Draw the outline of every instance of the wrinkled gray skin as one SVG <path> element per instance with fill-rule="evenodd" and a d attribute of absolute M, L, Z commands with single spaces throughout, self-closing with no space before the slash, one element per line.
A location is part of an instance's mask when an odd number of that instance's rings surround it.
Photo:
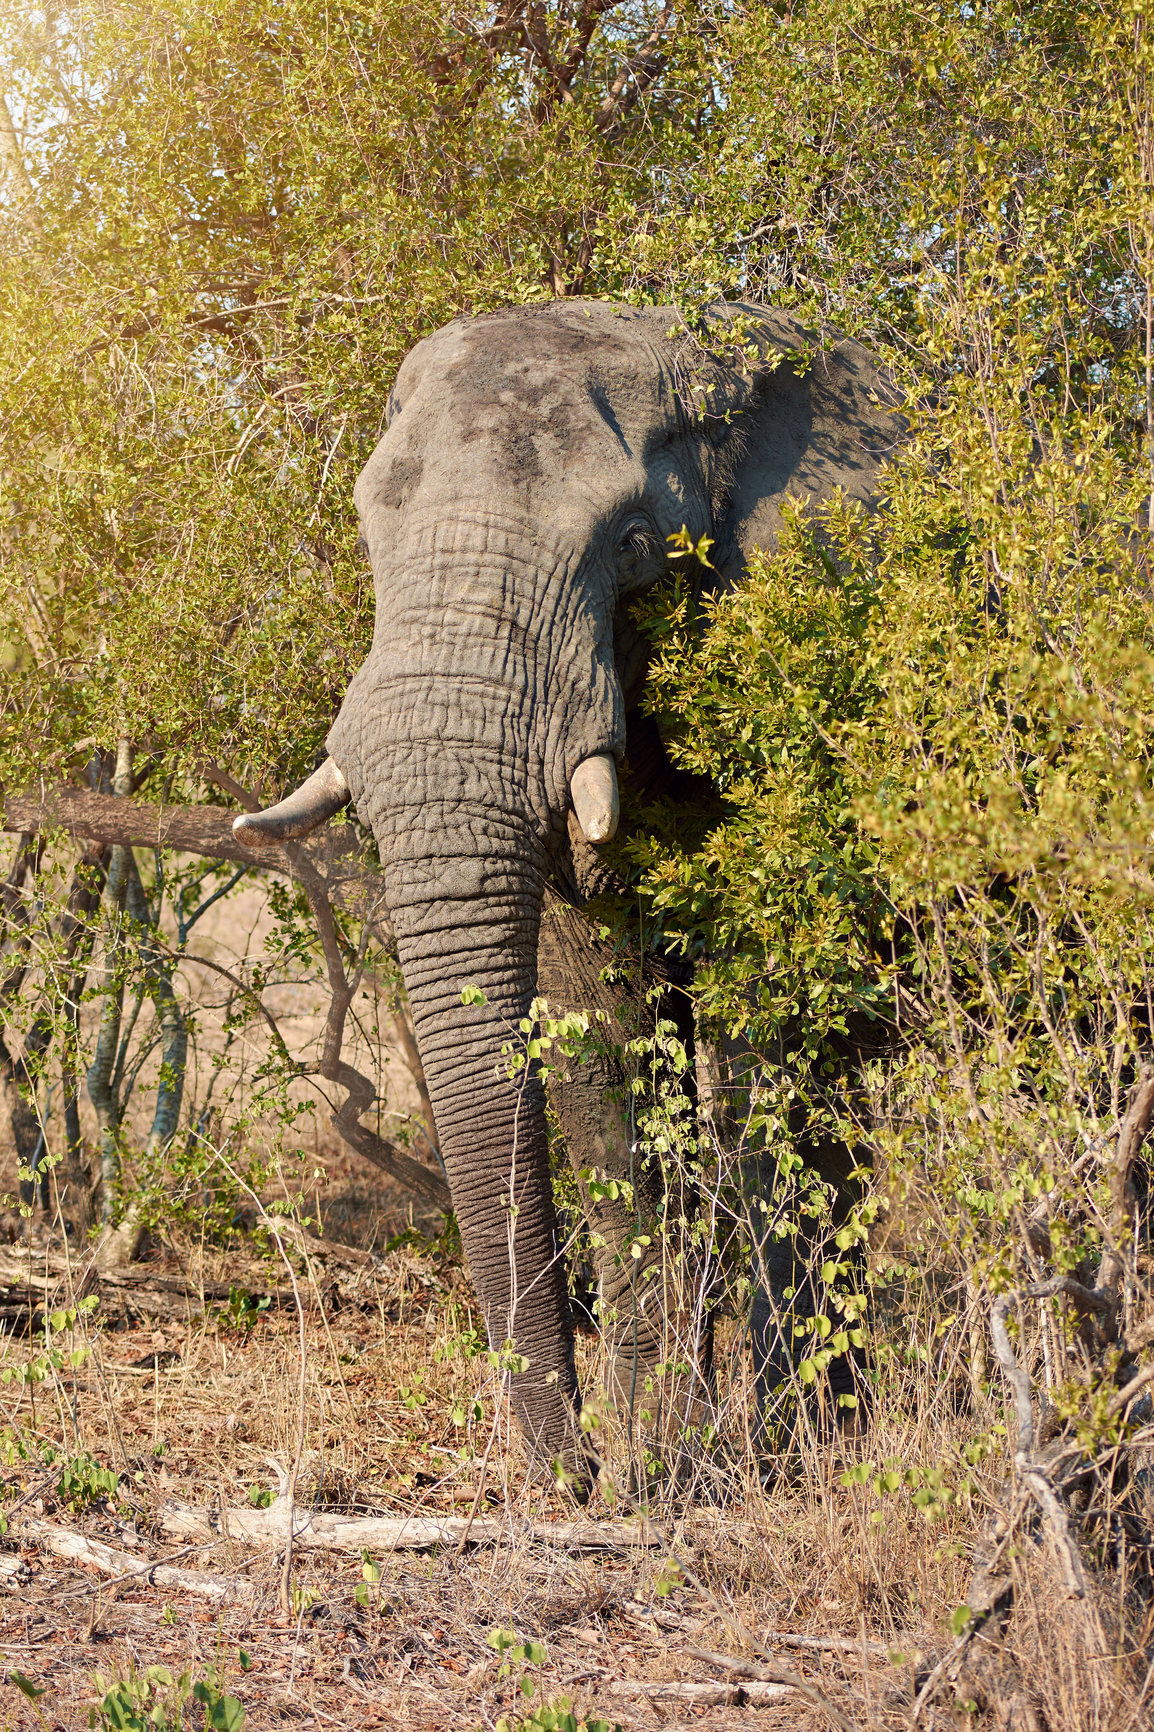
<path fill-rule="evenodd" d="M 814 342 L 787 314 L 734 306 L 713 308 L 713 352 L 687 334 L 676 310 L 564 301 L 455 321 L 416 346 L 403 363 L 388 405 L 388 429 L 355 485 L 355 500 L 376 579 L 374 640 L 328 737 L 328 750 L 379 845 L 399 954 L 463 1242 L 493 1344 L 512 1338 L 529 1367 L 510 1380 L 515 1410 L 536 1457 L 579 1462 L 572 1327 L 550 1188 L 543 1092 L 536 1081 L 509 1082 L 500 1051 L 536 994 L 544 882 L 566 839 L 572 774 L 592 755 L 624 753 L 627 698 L 618 667 L 631 660 L 617 610 L 667 569 L 668 538 L 685 528 L 694 543 L 709 535 L 722 580 L 736 579 L 753 547 L 773 545 L 784 493 L 824 500 L 837 488 L 868 503 L 877 465 L 894 443 L 894 418 L 874 400 L 874 365 L 859 345 L 841 340 L 800 376 L 783 356 Z M 721 341 L 738 313 L 761 320 L 750 358 Z M 480 986 L 485 1007 L 461 1005 L 464 985 Z"/>

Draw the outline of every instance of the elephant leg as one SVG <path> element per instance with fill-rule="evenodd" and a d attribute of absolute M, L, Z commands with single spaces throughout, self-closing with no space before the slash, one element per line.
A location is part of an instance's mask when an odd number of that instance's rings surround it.
<path fill-rule="evenodd" d="M 631 983 L 620 983 L 620 953 L 599 938 L 582 913 L 556 898 L 549 898 L 542 921 L 538 971 L 539 989 L 555 1014 L 578 1010 L 604 1013 L 605 1021 L 594 1024 L 592 1046 L 578 1059 L 562 1061 L 549 1082 L 550 1106 L 561 1128 L 590 1230 L 600 1319 L 608 1357 L 607 1392 L 616 1409 L 654 1438 L 665 1432 L 672 1395 L 670 1376 L 657 1368 L 694 1358 L 682 1336 L 692 1311 L 692 1271 L 672 1227 L 693 1213 L 686 1175 L 665 1170 L 655 1154 L 643 1158 L 634 1121 L 632 1081 L 638 1070 L 624 1051 L 631 1040 L 654 1033 L 657 1018 L 634 969 Z"/>
<path fill-rule="evenodd" d="M 845 1223 L 862 1192 L 853 1151 L 833 1139 L 808 1137 L 800 1130 L 793 1147 L 804 1163 L 830 1191 L 833 1206 L 823 1221 L 798 1208 L 788 1231 L 776 1237 L 771 1225 L 780 1177 L 771 1159 L 753 1163 L 746 1177 L 747 1217 L 751 1227 L 754 1294 L 749 1322 L 756 1388 L 755 1440 L 768 1443 L 792 1392 L 802 1363 L 824 1349 L 829 1336 L 815 1326 L 814 1318 L 828 1316 L 835 1336 L 843 1325 L 836 1306 L 836 1295 L 852 1283 L 860 1252 L 839 1253 L 828 1240 Z M 866 1392 L 863 1351 L 851 1344 L 846 1351 L 833 1353 L 820 1380 L 815 1380 L 810 1412 L 821 1431 L 846 1421 L 854 1409 L 843 1406 L 843 1398 L 851 1398 L 860 1405 Z M 848 1266 L 835 1282 L 828 1285 L 817 1278 L 818 1265 L 832 1261 Z"/>

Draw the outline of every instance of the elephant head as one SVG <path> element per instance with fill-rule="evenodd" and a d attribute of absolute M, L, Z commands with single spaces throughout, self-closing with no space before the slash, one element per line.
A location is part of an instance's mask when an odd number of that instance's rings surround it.
<path fill-rule="evenodd" d="M 576 1460 L 573 1338 L 551 1194 L 542 1087 L 527 1068 L 510 1077 L 502 1049 L 534 1000 L 544 882 L 573 812 L 588 842 L 605 840 L 617 824 L 615 763 L 626 747 L 626 704 L 614 627 L 623 603 L 666 571 L 672 541 L 708 537 L 721 579 L 737 577 L 752 548 L 772 546 L 783 496 L 823 500 L 839 489 L 866 502 L 895 433 L 868 354 L 848 340 L 821 348 L 788 314 L 719 304 L 690 330 L 676 311 L 570 300 L 458 319 L 418 344 L 403 362 L 387 407 L 387 430 L 356 483 L 355 500 L 376 579 L 374 640 L 327 739 L 329 759 L 304 787 L 272 811 L 236 820 L 245 839 L 277 841 L 312 829 L 350 797 L 379 844 L 394 931 L 460 1230 L 493 1345 L 515 1342 L 511 1395 L 528 1442 L 539 1458 Z"/>

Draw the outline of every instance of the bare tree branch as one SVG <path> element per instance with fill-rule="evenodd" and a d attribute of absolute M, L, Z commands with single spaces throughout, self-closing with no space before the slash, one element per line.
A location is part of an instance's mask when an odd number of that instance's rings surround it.
<path fill-rule="evenodd" d="M 287 849 L 250 850 L 232 832 L 230 814 L 218 807 L 156 805 L 59 784 L 38 793 L 0 796 L 0 829 L 35 835 L 55 828 L 105 844 L 166 848 L 274 871 L 304 885 L 323 884 L 329 901 L 360 918 L 371 918 L 378 939 L 391 947 L 391 931 L 381 903 L 382 879 L 357 828 L 349 824 L 329 824 L 304 843 L 294 845 L 291 859 Z"/>
<path fill-rule="evenodd" d="M 1111 1202 L 1110 1235 L 1103 1253 L 1096 1290 L 1109 1298 L 1116 1314 L 1118 1306 L 1124 1267 L 1124 1247 L 1130 1235 L 1134 1202 L 1133 1169 L 1154 1117 L 1154 1071 L 1145 1070 L 1134 1085 L 1119 1131 L 1117 1142 L 1108 1172 Z"/>
<path fill-rule="evenodd" d="M 443 1179 L 395 1145 L 387 1143 L 359 1121 L 376 1102 L 378 1092 L 371 1081 L 340 1058 L 345 1024 L 360 970 L 350 979 L 345 969 L 332 908 L 322 886 L 305 882 L 305 889 L 321 941 L 330 993 L 330 1003 L 324 1031 L 320 1075 L 348 1090 L 344 1104 L 332 1115 L 331 1124 L 351 1147 L 410 1189 L 416 1189 L 443 1209 L 450 1206 L 449 1190 Z M 288 843 L 284 852 L 291 854 L 297 845 Z"/>
<path fill-rule="evenodd" d="M 674 17 L 674 5 L 666 4 L 646 40 L 637 53 L 627 61 L 600 107 L 597 118 L 598 129 L 608 134 L 614 129 L 661 73 L 665 64 L 658 52 L 661 43 L 668 32 Z"/>
<path fill-rule="evenodd" d="M 6 96 L 0 90 L 0 157 L 17 192 L 22 210 L 34 228 L 39 228 L 39 216 L 35 203 L 35 188 L 29 176 L 20 144 L 11 115 Z"/>

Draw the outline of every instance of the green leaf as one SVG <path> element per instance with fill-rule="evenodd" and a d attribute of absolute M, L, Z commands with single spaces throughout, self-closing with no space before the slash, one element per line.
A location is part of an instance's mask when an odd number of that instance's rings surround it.
<path fill-rule="evenodd" d="M 952 1635 L 959 1638 L 969 1628 L 973 1620 L 973 1614 L 969 1606 L 964 1603 L 955 1608 L 948 1621 L 948 1627 Z"/>
<path fill-rule="evenodd" d="M 21 1672 L 14 1670 L 7 1674 L 8 1681 L 13 1684 L 27 1699 L 34 1702 L 45 1694 L 47 1687 L 37 1686 Z"/>

